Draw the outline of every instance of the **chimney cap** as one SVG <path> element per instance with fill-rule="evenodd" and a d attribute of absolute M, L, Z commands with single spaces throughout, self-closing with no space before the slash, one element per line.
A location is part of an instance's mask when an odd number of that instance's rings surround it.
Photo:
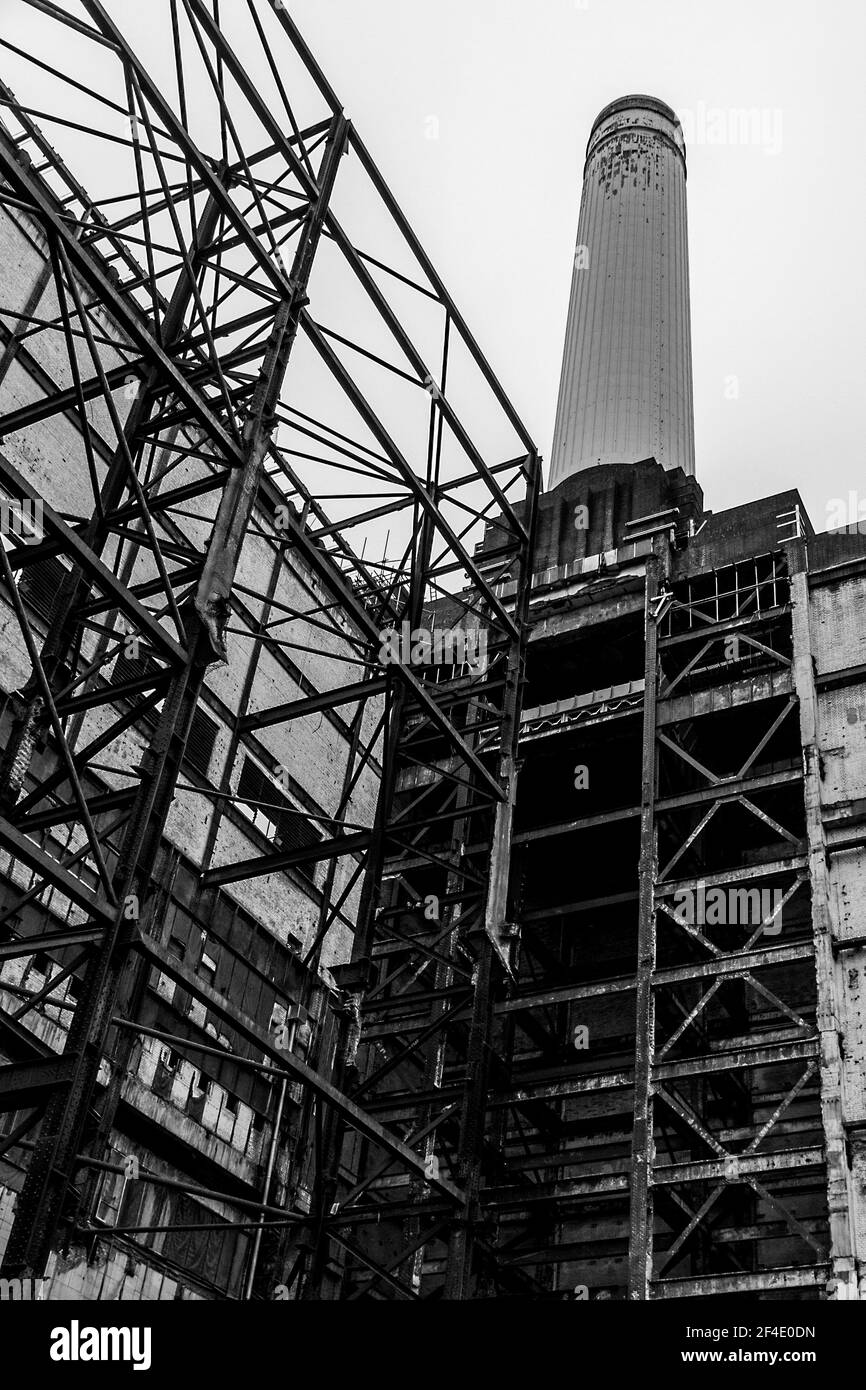
<path fill-rule="evenodd" d="M 660 99 L 648 95 L 632 94 L 620 98 L 605 106 L 594 121 L 587 144 L 585 173 L 594 154 L 608 141 L 617 137 L 630 130 L 641 130 L 653 132 L 658 138 L 667 142 L 679 155 L 685 167 L 686 157 L 685 141 L 681 123 L 675 111 Z"/>
<path fill-rule="evenodd" d="M 676 126 L 681 129 L 679 118 L 671 107 L 659 99 L 645 94 L 630 94 L 614 100 L 603 108 L 594 121 L 590 134 L 590 142 L 599 125 L 613 115 L 632 109 L 644 109 L 664 117 Z"/>

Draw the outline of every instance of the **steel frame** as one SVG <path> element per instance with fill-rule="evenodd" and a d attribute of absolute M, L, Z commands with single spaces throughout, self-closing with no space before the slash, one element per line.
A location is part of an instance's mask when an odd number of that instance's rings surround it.
<path fill-rule="evenodd" d="M 561 1298 L 596 1296 L 644 1300 L 741 1294 L 818 1297 L 831 1278 L 850 1283 L 854 1269 L 850 1193 L 839 1104 L 838 1029 L 826 908 L 826 859 L 814 749 L 814 678 L 808 631 L 805 548 L 798 539 L 771 555 L 703 573 L 665 529 L 654 540 L 634 617 L 633 657 L 642 659 L 644 680 L 630 683 L 628 697 L 575 706 L 575 719 L 543 722 L 537 708 L 529 709 L 521 749 L 525 826 L 513 834 L 512 911 L 521 925 L 514 979 L 495 990 L 485 1052 L 491 1079 L 473 1230 L 479 1240 L 473 1295 Z M 370 997 L 366 1040 L 421 1059 L 373 1103 L 380 1119 L 410 1121 L 420 1133 L 432 1114 L 444 1154 L 460 1100 L 459 1031 L 472 1017 L 458 978 L 440 966 L 434 992 Z M 642 754 L 639 803 L 568 820 L 545 809 L 531 765 L 543 747 L 551 748 L 550 778 L 583 748 L 598 766 L 607 728 Z M 408 1257 L 419 1209 L 410 1202 L 369 1203 L 369 1185 L 349 1189 L 340 1214 L 351 1231 L 373 1218 L 403 1220 L 406 1292 L 429 1289 L 454 1295 L 453 1254 L 441 1243 L 421 1266 Z M 721 928 L 684 923 L 674 910 L 682 889 L 776 890 L 761 920 Z M 617 839 L 630 824 L 642 852 L 619 891 L 580 897 L 565 866 L 620 859 Z M 574 1020 L 595 1006 L 627 1021 L 605 1044 L 610 1061 L 569 1057 L 567 1038 Z M 572 958 L 579 923 L 598 917 L 597 949 Z M 604 933 L 614 936 L 618 916 L 622 929 L 612 957 L 635 962 L 624 974 L 605 967 Z M 603 611 L 572 628 L 578 645 L 608 621 Z M 371 1277 L 356 1265 L 354 1298 L 371 1290 Z M 433 1027 L 438 1013 L 451 1019 L 446 1045 Z M 442 1213 L 431 1193 L 422 1210 L 431 1223 Z M 562 844 L 561 858 L 519 860 Z M 606 592 L 610 609 L 625 601 L 615 586 Z M 597 1272 L 612 1259 L 621 1266 L 615 1277 Z M 405 889 L 404 909 L 424 886 Z M 557 886 L 545 891 L 543 863 Z M 469 859 L 485 847 L 459 845 Z M 543 620 L 545 597 L 532 602 Z"/>
<path fill-rule="evenodd" d="M 106 1051 L 121 1063 L 146 1028 L 117 1015 L 118 991 L 140 1003 L 151 969 L 180 984 L 243 1040 L 233 1060 L 309 1095 L 316 1172 L 312 1211 L 284 1212 L 285 1223 L 304 1232 L 292 1262 L 292 1286 L 308 1298 L 340 1295 L 343 1264 L 359 1262 L 388 1295 L 415 1297 L 425 1245 L 446 1238 L 452 1296 L 466 1296 L 486 1247 L 472 1236 L 478 1200 L 493 982 L 510 968 L 507 880 L 538 454 L 474 338 L 280 0 L 250 2 L 228 21 L 200 0 L 171 0 L 161 14 L 173 56 L 171 92 L 99 0 L 82 0 L 78 16 L 44 0 L 29 0 L 54 35 L 53 53 L 76 43 L 110 70 L 85 120 L 33 109 L 4 86 L 0 154 L 0 203 L 43 235 L 57 312 L 40 318 L 38 285 L 22 307 L 2 307 L 3 372 L 17 361 L 41 384 L 39 398 L 0 417 L 0 481 L 9 498 L 42 505 L 43 540 L 0 548 L 4 595 L 13 607 L 33 673 L 15 700 L 1 766 L 0 846 L 10 855 L 3 919 L 56 889 L 75 905 L 81 925 L 5 945 L 6 959 L 51 946 L 77 954 L 43 991 L 0 1020 L 7 1043 L 28 1059 L 0 1070 L 2 1109 L 30 1111 L 3 1142 L 26 1169 L 3 1273 L 41 1273 L 58 1238 L 99 1236 L 92 1175 L 104 1171 L 123 1067 L 106 1090 L 98 1081 Z M 320 1072 L 166 951 L 157 909 L 165 885 L 153 880 L 194 714 L 212 663 L 226 655 L 238 622 L 257 648 L 289 662 L 317 629 L 346 637 L 351 677 L 341 689 L 317 690 L 295 670 L 303 697 L 272 708 L 253 709 L 254 657 L 232 729 L 230 757 L 266 728 L 286 728 L 315 712 L 341 724 L 349 749 L 338 810 L 315 847 L 216 863 L 219 826 L 231 799 L 227 780 L 216 797 L 199 884 L 200 903 L 231 885 L 325 861 L 318 929 L 303 963 L 311 973 L 335 923 L 353 928 L 352 959 L 336 975 L 337 1062 Z M 450 1157 L 436 1162 L 437 1113 L 422 1126 L 379 1122 L 369 1098 L 394 1060 L 362 1080 L 357 1068 L 358 1022 L 395 941 L 405 955 L 397 970 L 431 994 L 431 1033 L 444 1038 L 454 1019 L 435 991 L 459 976 L 472 1022 L 458 1049 L 460 1124 Z M 398 1263 L 414 1262 L 409 1281 L 376 1262 L 345 1230 L 360 1214 L 344 1197 L 346 1153 L 361 1142 L 411 1178 L 413 1235 Z M 443 682 L 405 662 L 382 666 L 381 631 L 437 612 L 485 630 L 490 660 L 478 673 Z M 244 539 L 262 534 L 262 519 L 317 580 L 323 601 L 300 612 L 249 590 L 237 575 Z M 75 425 L 90 507 L 71 516 L 15 460 L 55 418 Z M 385 864 L 412 859 L 443 883 L 433 928 L 400 933 L 381 890 Z M 377 326 L 367 341 L 315 317 L 325 246 L 354 283 Z M 376 203 L 392 238 L 379 255 L 358 247 L 334 212 L 347 163 Z M 20 1020 L 75 970 L 82 976 L 61 1058 L 38 1046 Z M 451 398 L 451 378 L 466 360 L 497 416 L 494 445 L 477 443 Z M 62 558 L 66 574 L 46 633 L 17 585 L 37 563 Z M 394 286 L 436 308 L 441 355 L 430 366 L 391 299 Z M 292 381 L 300 341 L 342 406 L 330 421 L 309 414 Z M 147 732 L 146 758 L 118 790 L 103 766 L 128 728 Z M 405 452 L 406 420 L 386 418 L 398 386 L 423 398 L 424 445 Z M 78 181 L 42 130 L 57 121 L 91 151 L 88 178 Z M 259 1200 L 222 1193 L 240 1229 L 273 1217 L 270 1162 Z M 145 674 L 110 683 L 103 675 L 131 630 L 149 655 Z M 398 560 L 365 561 L 361 543 L 384 517 L 404 535 Z M 351 822 L 352 792 L 366 767 L 376 767 L 381 784 L 372 824 Z M 113 146 L 124 160 L 121 182 L 99 189 L 99 151 Z M 492 867 L 489 883 L 460 851 L 469 830 Z M 313 114 L 302 126 L 283 76 L 291 68 Z M 492 533 L 495 565 L 481 573 L 471 547 Z M 47 371 L 44 344 L 61 351 L 63 370 Z M 506 573 L 518 597 L 505 605 L 498 580 Z M 58 94 L 77 86 L 48 65 Z M 280 1136 L 281 1101 L 271 1117 L 274 1156 Z M 103 720 L 97 737 L 82 734 L 94 712 Z M 337 862 L 353 865 L 347 886 L 336 877 Z M 423 790 L 406 801 L 403 788 L 414 776 Z M 378 1191 L 367 1219 L 382 1217 Z M 245 1286 L 254 1295 L 255 1256 Z M 388 263 L 396 237 L 401 264 Z"/>
<path fill-rule="evenodd" d="M 849 1196 L 838 1109 L 838 1042 L 826 917 L 825 859 L 813 754 L 814 680 L 810 650 L 802 541 L 724 571 L 700 573 L 664 531 L 654 541 L 643 587 L 643 695 L 582 708 L 581 719 L 540 728 L 531 710 L 525 764 L 540 746 L 561 747 L 560 764 L 571 758 L 566 741 L 582 728 L 598 729 L 594 760 L 603 756 L 602 731 L 629 721 L 642 756 L 640 804 L 556 823 L 541 810 L 541 824 L 515 834 L 514 846 L 533 852 L 563 841 L 569 861 L 617 860 L 616 838 L 627 824 L 640 825 L 640 863 L 629 889 L 520 912 L 524 956 L 537 961 L 495 1005 L 495 1017 L 523 1029 L 521 1042 L 501 1026 L 494 1041 L 506 1083 L 491 1091 L 490 1115 L 505 1117 L 500 1179 L 489 1177 L 481 1202 L 506 1270 L 535 1278 L 534 1296 L 544 1296 L 543 1272 L 557 1270 L 546 1296 L 586 1296 L 587 1269 L 621 1251 L 622 1273 L 601 1295 L 642 1300 L 799 1290 L 806 1297 L 853 1269 Z M 600 912 L 612 928 L 615 913 L 634 926 L 634 970 L 614 976 L 593 960 L 583 977 L 551 944 L 556 920 L 575 923 Z M 674 910 L 682 890 L 770 886 L 778 893 L 759 923 L 722 929 L 684 923 Z M 569 1060 L 563 1040 L 580 1008 L 616 1002 L 634 1024 L 618 1050 L 635 1049 L 624 1066 Z M 413 1098 L 405 1091 L 378 1113 L 409 1115 Z M 790 1265 L 764 1256 L 764 1242 L 775 1240 L 788 1251 Z M 457 1088 L 443 1088 L 440 1103 L 456 1101 Z M 457 996 L 442 990 L 442 1007 Z"/>
<path fill-rule="evenodd" d="M 278 1233 L 284 1283 L 295 1298 L 568 1298 L 585 1262 L 622 1261 L 609 1296 L 647 1299 L 817 1290 L 854 1270 L 826 886 L 828 841 L 820 810 L 805 545 L 797 535 L 771 554 L 700 573 L 666 524 L 651 526 L 645 575 L 618 586 L 642 668 L 620 696 L 520 725 L 531 616 L 557 595 L 549 573 L 530 579 L 540 465 L 535 448 L 385 182 L 280 1 L 250 0 L 229 18 L 202 0 L 166 0 L 172 81 L 156 80 L 145 50 L 94 0 L 81 0 L 80 17 L 44 0 L 29 0 L 54 33 L 100 53 L 113 72 L 93 108 L 132 121 L 125 133 L 28 105 L 1 87 L 0 203 L 45 238 L 45 272 L 19 304 L 0 307 L 0 381 L 19 364 L 40 389 L 0 417 L 0 484 L 8 498 L 42 504 L 43 541 L 0 546 L 0 569 L 33 674 L 4 714 L 0 788 L 0 846 L 8 854 L 0 924 L 57 894 L 72 907 L 46 930 L 0 943 L 0 961 L 63 953 L 61 969 L 36 991 L 3 988 L 0 1109 L 14 1115 L 0 1155 L 26 1172 L 3 1273 L 39 1275 L 58 1239 L 138 1241 L 165 1229 L 157 1220 L 106 1224 L 96 1217 L 100 1181 L 123 1172 L 110 1147 L 123 1111 L 123 1070 L 138 1039 L 155 1038 L 187 1056 L 228 1060 L 268 1083 L 270 1143 L 259 1190 L 144 1171 L 141 1179 L 216 1203 L 222 1228 L 252 1237 L 243 1296 L 267 1297 L 260 1247 Z M 324 864 L 300 991 L 275 991 L 294 1030 L 306 1010 L 320 1009 L 321 1042 L 313 1059 L 172 953 L 159 915 L 172 890 L 162 853 L 172 796 L 181 788 L 210 798 L 213 806 L 193 901 L 200 922 L 231 887 Z M 265 752 L 268 731 L 287 745 L 310 717 L 325 719 L 346 743 L 335 812 L 307 808 L 323 836 L 315 845 L 222 858 L 221 829 L 238 819 L 231 770 L 243 749 Z M 632 804 L 513 829 L 519 790 L 541 748 L 614 735 L 641 750 Z M 252 646 L 218 787 L 189 782 L 188 733 L 211 666 L 241 635 Z M 563 886 L 560 901 L 528 902 L 521 859 L 562 844 L 577 863 L 615 854 L 620 834 L 633 835 L 641 856 L 632 877 L 593 895 Z M 490 658 L 475 674 L 381 662 L 383 627 L 481 625 Z M 677 894 L 702 887 L 777 889 L 786 926 L 765 939 L 773 918 L 726 940 L 675 915 Z M 20 464 L 24 446 L 57 420 L 74 426 L 90 505 L 74 512 Z M 148 1024 L 144 1002 L 154 973 L 190 994 L 235 1040 L 229 1048 Z M 315 578 L 317 601 L 298 608 L 280 598 L 276 562 L 258 589 L 238 566 L 250 539 L 269 544 Z M 73 174 L 41 128 L 58 120 L 89 150 L 118 147 L 123 177 L 95 188 Z M 595 1065 L 562 1043 L 582 1008 L 623 1005 L 630 1027 Z M 630 965 L 608 974 L 557 930 L 596 919 L 619 926 Z M 39 1041 L 26 1023 L 73 974 L 80 981 L 61 1055 Z M 455 378 L 467 360 L 497 413 L 496 444 L 478 442 Z M 309 1151 L 310 1206 L 273 1200 L 276 1164 L 295 1150 Z M 28 570 L 61 558 L 66 577 L 47 625 L 26 599 Z M 346 680 L 323 690 L 305 675 L 301 656 L 340 633 Z M 346 230 L 361 185 L 388 222 L 382 247 Z M 262 706 L 255 689 L 264 654 L 291 672 L 298 696 Z M 130 729 L 148 739 L 143 763 L 118 784 L 105 764 Z M 131 629 L 147 649 L 147 670 L 110 681 L 104 675 Z M 353 949 L 326 992 L 318 973 L 330 932 L 350 928 Z M 377 326 L 364 334 L 354 312 L 325 324 L 350 284 Z M 374 815 L 357 820 L 354 793 L 372 769 L 380 785 Z M 399 391 L 423 402 L 421 441 L 411 443 Z M 290 1089 L 303 1095 L 304 1139 L 291 1138 L 285 1112 Z M 398 556 L 367 560 L 364 546 L 385 525 Z M 415 299 L 437 314 L 435 348 L 417 326 Z M 321 411 L 308 403 L 314 367 L 327 383 Z M 772 1240 L 799 1254 L 784 1264 L 761 1253 Z M 100 1083 L 100 1060 L 116 1060 L 108 1086 Z"/>
<path fill-rule="evenodd" d="M 792 660 L 786 555 L 776 553 L 765 562 L 767 573 L 741 585 L 742 565 L 713 573 L 715 592 L 708 601 L 692 602 L 688 585 L 673 586 L 674 599 L 664 616 L 655 681 L 648 658 L 647 679 L 656 691 L 656 712 L 648 742 L 654 752 L 656 787 L 672 761 L 707 787 L 699 805 L 668 811 L 661 854 L 656 830 L 653 855 L 644 870 L 659 937 L 685 933 L 701 955 L 675 972 L 659 970 L 656 946 L 648 953 L 647 972 L 656 1012 L 646 1014 L 647 1057 L 640 1087 L 650 1119 L 647 1131 L 636 1135 L 635 1160 L 642 1153 L 647 1191 L 642 1198 L 639 1180 L 632 1190 L 633 1215 L 646 1217 L 632 1228 L 629 1294 L 638 1299 L 687 1292 L 688 1280 L 667 1281 L 682 1254 L 691 1248 L 694 1289 L 706 1275 L 718 1202 L 730 1214 L 740 1203 L 742 1224 L 755 1223 L 757 1209 L 774 1211 L 787 1232 L 805 1244 L 803 1280 L 808 1285 L 811 1265 L 823 1266 L 829 1252 L 790 1208 L 804 1177 L 820 1188 L 824 1181 L 822 1130 L 814 1115 L 791 1126 L 785 1123 L 815 1088 L 819 1042 L 803 944 L 810 942 L 810 882 L 800 827 L 784 824 L 761 803 L 779 795 L 772 786 L 743 787 L 753 767 L 797 712 L 796 692 L 772 677 L 790 675 Z M 749 733 L 734 754 L 735 771 L 720 775 L 688 751 L 698 729 L 694 708 L 669 709 L 672 693 L 705 663 L 717 666 L 728 654 L 735 677 L 750 679 L 751 708 L 759 714 L 757 737 Z M 737 944 L 728 946 L 718 932 L 680 922 L 671 902 L 678 890 L 732 886 L 747 891 L 771 882 L 776 890 L 772 908 L 757 923 L 726 928 Z M 672 1228 L 663 1248 L 655 1251 L 652 1192 L 663 1186 L 680 1207 L 682 1225 Z M 707 858 L 702 848 L 716 817 L 742 817 Z M 737 1246 L 733 1269 L 760 1271 L 762 1263 L 756 1243 Z M 707 1019 L 733 985 L 735 993 L 728 1018 Z M 797 805 L 790 782 L 783 790 L 786 818 L 797 819 Z M 766 931 L 781 933 L 771 952 L 756 955 Z M 690 1063 L 679 1070 L 669 1061 L 684 1044 Z M 665 1160 L 655 1151 L 659 1133 L 669 1140 Z M 756 860 L 754 836 L 770 841 Z M 682 1161 L 682 1143 L 701 1159 Z M 671 1023 L 663 1024 L 658 1012 L 664 1000 Z M 764 1268 L 764 1287 L 772 1288 L 773 1270 Z M 798 1129 L 811 1143 L 798 1142 Z"/>

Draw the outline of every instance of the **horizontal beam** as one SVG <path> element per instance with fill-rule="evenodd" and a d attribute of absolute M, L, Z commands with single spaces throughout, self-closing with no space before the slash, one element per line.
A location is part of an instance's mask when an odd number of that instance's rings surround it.
<path fill-rule="evenodd" d="M 633 975 L 584 984 L 576 984 L 553 987 L 547 990 L 535 991 L 499 1002 L 495 1006 L 496 1014 L 518 1013 L 525 1010 L 542 1008 L 577 1000 L 611 996 L 620 993 L 632 991 L 636 988 L 636 979 Z"/>
<path fill-rule="evenodd" d="M 328 691 L 319 692 L 302 699 L 263 709 L 243 716 L 238 722 L 238 729 L 243 733 L 252 730 L 265 728 L 316 712 L 367 699 L 384 693 L 387 688 L 387 677 L 381 677 Z"/>
<path fill-rule="evenodd" d="M 733 1155 L 718 1159 L 678 1164 L 665 1164 L 653 1169 L 652 1180 L 654 1186 L 713 1181 L 741 1182 L 748 1177 L 759 1174 L 776 1173 L 822 1167 L 825 1161 L 825 1152 L 823 1146 L 806 1146 L 776 1152 Z"/>
<path fill-rule="evenodd" d="M 670 897 L 681 891 L 696 891 L 703 886 L 707 888 L 746 884 L 758 879 L 776 876 L 799 871 L 808 867 L 807 855 L 799 854 L 791 857 L 760 864 L 745 865 L 729 870 L 705 873 L 699 876 L 675 880 L 666 880 L 656 884 L 655 895 L 657 900 Z"/>
<path fill-rule="evenodd" d="M 0 416 L 0 435 L 5 436 L 36 425 L 58 413 L 77 410 L 79 397 L 85 401 L 101 398 L 104 392 L 103 380 L 99 377 L 95 377 L 81 383 L 80 387 L 58 388 L 33 402 Z M 128 363 L 105 371 L 105 380 L 112 391 L 121 388 L 135 372 L 136 363 Z"/>
<path fill-rule="evenodd" d="M 357 854 L 370 849 L 374 840 L 374 831 L 365 831 L 336 837 L 307 848 L 263 855 L 210 869 L 202 875 L 202 883 L 208 887 L 248 880 L 284 870 L 301 864 L 333 859 L 352 854 Z"/>
<path fill-rule="evenodd" d="M 61 804 L 39 812 L 35 812 L 18 821 L 18 827 L 21 832 L 29 835 L 39 830 L 59 824 L 64 825 L 79 818 L 77 809 L 68 804 Z M 135 796 L 136 788 L 131 786 L 90 796 L 87 800 L 87 810 L 92 817 L 127 805 Z"/>
<path fill-rule="evenodd" d="M 813 958 L 814 948 L 810 942 L 744 952 L 715 958 L 711 961 L 693 963 L 657 970 L 653 975 L 653 986 L 664 986 L 696 979 L 740 975 L 753 970 Z M 513 997 L 495 1004 L 496 1014 L 518 1013 L 529 1008 L 541 1008 L 584 999 L 607 997 L 634 990 L 636 986 L 636 976 L 627 975 L 589 983 L 558 986 Z"/>
<path fill-rule="evenodd" d="M 820 1054 L 820 1038 L 815 1037 L 760 1046 L 737 1048 L 727 1052 L 721 1052 L 656 1064 L 653 1069 L 653 1078 L 658 1081 L 705 1075 L 726 1071 L 783 1064 L 788 1062 L 814 1058 Z"/>
<path fill-rule="evenodd" d="M 702 1297 L 747 1293 L 777 1292 L 797 1289 L 820 1288 L 826 1284 L 832 1274 L 831 1266 L 825 1262 L 797 1267 L 789 1267 L 750 1272 L 743 1272 L 678 1279 L 657 1280 L 650 1283 L 650 1299 Z"/>
<path fill-rule="evenodd" d="M 0 960 L 15 959 L 34 954 L 40 951 L 51 951 L 73 946 L 89 945 L 101 940 L 104 933 L 104 928 L 89 927 L 80 929 L 42 933 L 28 937 L 19 937 L 0 945 Z"/>
<path fill-rule="evenodd" d="M 523 1186 L 501 1186 L 490 1188 L 483 1192 L 481 1199 L 484 1207 L 496 1210 L 527 1209 L 540 1203 L 554 1206 L 578 1198 L 627 1193 L 630 1185 L 630 1171 L 615 1172 L 609 1167 L 604 1170 L 578 1178 L 555 1182 L 539 1183 Z"/>
<path fill-rule="evenodd" d="M 787 668 L 774 670 L 738 680 L 718 683 L 705 690 L 688 693 L 676 693 L 659 698 L 657 725 L 661 727 L 698 718 L 703 718 L 794 694 L 794 684 L 791 671 Z"/>
<path fill-rule="evenodd" d="M 53 1055 L 40 1060 L 6 1063 L 0 1066 L 0 1114 L 43 1104 L 56 1088 L 71 1081 L 77 1058 L 73 1055 L 57 1057 Z"/>
<path fill-rule="evenodd" d="M 664 986 L 701 978 L 715 979 L 719 977 L 734 976 L 757 969 L 814 959 L 814 945 L 810 940 L 792 945 L 782 945 L 716 957 L 712 960 L 658 969 L 653 974 L 652 981 L 654 986 Z"/>
<path fill-rule="evenodd" d="M 790 603 L 736 618 L 703 622 L 688 632 L 659 638 L 659 649 L 663 651 L 686 643 L 718 638 L 726 634 L 776 621 L 792 612 Z"/>
<path fill-rule="evenodd" d="M 793 769 L 787 771 L 755 777 L 722 779 L 711 787 L 675 796 L 660 798 L 655 803 L 656 812 L 662 812 L 690 808 L 718 800 L 723 797 L 730 798 L 763 790 L 775 789 L 802 781 L 802 769 Z M 640 817 L 641 806 L 635 805 L 597 814 L 592 816 L 523 831 L 513 835 L 513 844 L 531 843 L 539 840 L 620 823 Z M 470 845 L 466 853 L 472 852 L 480 846 Z"/>

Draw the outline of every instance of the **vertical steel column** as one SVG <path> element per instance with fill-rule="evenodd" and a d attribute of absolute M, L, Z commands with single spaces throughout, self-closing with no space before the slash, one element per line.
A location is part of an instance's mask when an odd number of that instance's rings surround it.
<path fill-rule="evenodd" d="M 670 547 L 665 534 L 655 537 L 653 552 L 647 559 L 645 602 L 645 685 L 642 742 L 641 841 L 639 868 L 639 910 L 636 976 L 634 1098 L 634 1122 L 632 1135 L 628 1298 L 642 1300 L 648 1298 L 653 1242 L 653 1217 L 651 1179 L 654 1150 L 654 1122 L 652 1092 L 652 1070 L 654 1058 L 655 1007 L 652 978 L 656 960 L 656 932 L 655 881 L 658 869 L 657 836 L 655 809 L 657 771 L 656 728 L 658 676 L 658 630 L 653 606 L 659 595 L 662 577 L 666 575 Z"/>
<path fill-rule="evenodd" d="M 507 939 L 504 930 L 507 921 L 513 815 L 516 800 L 522 687 L 524 682 L 540 469 L 538 456 L 529 456 L 528 545 L 521 558 L 517 584 L 515 612 L 518 633 L 509 645 L 504 697 L 499 777 L 505 796 L 496 806 L 484 927 L 474 979 L 474 994 L 460 1126 L 458 1179 L 466 1194 L 465 1205 L 449 1241 L 444 1297 L 451 1300 L 463 1300 L 470 1296 L 473 1256 L 477 1235 L 490 1058 L 492 1045 L 494 962 L 497 957 L 506 970 L 510 970 Z"/>
<path fill-rule="evenodd" d="M 356 929 L 353 938 L 350 972 L 346 975 L 346 1001 L 337 1019 L 337 1042 L 332 1079 L 338 1090 L 346 1089 L 360 1039 L 360 1013 L 362 1000 L 371 980 L 372 954 L 386 855 L 386 844 L 398 773 L 398 746 L 403 732 L 406 686 L 393 678 L 389 669 L 385 698 L 382 773 L 378 790 L 373 833 L 360 893 Z M 347 1127 L 341 1117 L 331 1109 L 318 1117 L 316 1226 L 309 1272 L 304 1291 L 306 1300 L 319 1300 L 338 1293 L 326 1280 L 331 1241 L 326 1222 L 337 1194 L 339 1165 Z M 411 628 L 420 621 L 434 532 L 425 516 L 416 540 L 407 610 Z"/>

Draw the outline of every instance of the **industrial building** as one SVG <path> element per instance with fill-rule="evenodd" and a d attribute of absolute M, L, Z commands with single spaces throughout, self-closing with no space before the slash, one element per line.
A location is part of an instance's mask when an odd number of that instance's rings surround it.
<path fill-rule="evenodd" d="M 817 536 L 794 489 L 719 513 L 705 510 L 693 429 L 685 145 L 675 112 L 655 97 L 627 96 L 604 108 L 590 133 L 548 489 L 532 440 L 319 66 L 279 0 L 220 23 L 200 0 L 160 36 L 82 0 L 83 21 L 43 4 L 47 54 L 69 50 L 106 70 L 88 113 L 53 66 L 27 94 L 3 85 L 0 119 L 0 643 L 0 1274 L 42 1280 L 49 1299 L 695 1299 L 858 1299 L 866 1233 L 862 995 L 866 853 L 866 536 L 856 527 Z"/>

